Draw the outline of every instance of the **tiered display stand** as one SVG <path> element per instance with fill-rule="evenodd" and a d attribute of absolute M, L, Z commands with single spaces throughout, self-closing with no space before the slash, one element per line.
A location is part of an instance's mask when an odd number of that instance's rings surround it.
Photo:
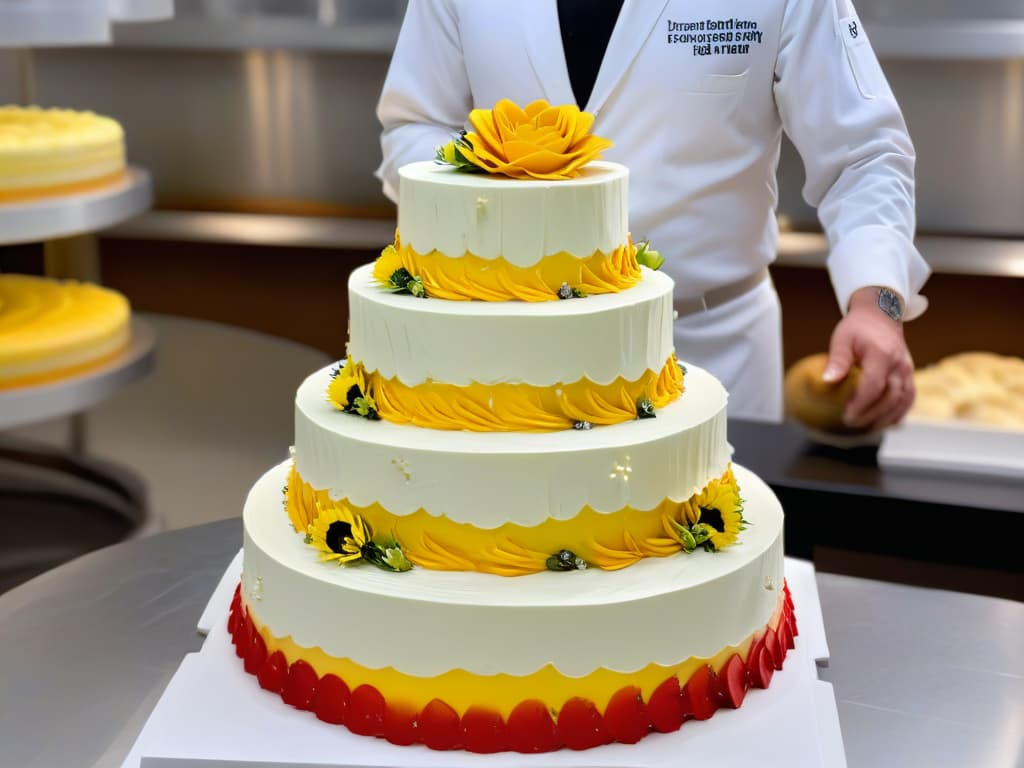
<path fill-rule="evenodd" d="M 16 582 L 83 552 L 119 540 L 145 529 L 148 523 L 143 484 L 129 471 L 86 456 L 87 432 L 85 410 L 115 393 L 119 388 L 147 374 L 154 367 L 155 334 L 143 320 L 132 319 L 130 344 L 113 360 L 80 374 L 46 384 L 0 390 L 0 431 L 60 416 L 70 416 L 70 437 L 67 449 L 38 445 L 0 434 L 0 505 L 11 524 L 0 559 L 0 589 L 6 580 Z M 98 280 L 99 264 L 93 232 L 126 220 L 149 208 L 153 196 L 148 172 L 131 167 L 120 183 L 90 192 L 18 203 L 0 205 L 0 246 L 43 241 L 50 276 Z M 38 536 L 37 526 L 40 519 L 57 523 L 46 536 Z"/>
<path fill-rule="evenodd" d="M 50 383 L 0 391 L 0 505 L 4 534 L 0 560 L 0 590 L 79 554 L 122 539 L 145 528 L 148 521 L 142 483 L 129 471 L 86 456 L 87 436 L 85 410 L 113 394 L 124 385 L 148 373 L 153 368 L 155 343 L 154 331 L 142 321 L 133 318 L 130 343 L 116 358 L 86 372 Z M 129 168 L 121 182 L 89 192 L 0 205 L 0 246 L 44 242 L 47 275 L 100 282 L 99 257 L 93 232 L 124 222 L 151 207 L 152 191 L 149 173 L 139 168 Z M 22 104 L 34 103 L 31 52 L 32 48 L 110 43 L 112 23 L 156 21 L 174 16 L 174 0 L 0 0 L 0 47 L 15 50 Z M 59 416 L 69 416 L 70 437 L 67 449 L 38 446 L 3 434 L 4 430 Z M 38 535 L 40 521 L 46 521 L 47 535 Z"/>

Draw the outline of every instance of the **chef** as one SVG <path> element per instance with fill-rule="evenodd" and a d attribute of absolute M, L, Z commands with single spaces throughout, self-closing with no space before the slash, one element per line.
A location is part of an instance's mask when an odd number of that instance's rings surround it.
<path fill-rule="evenodd" d="M 828 270 L 843 317 L 832 334 L 826 380 L 841 381 L 856 363 L 863 372 L 843 418 L 851 427 L 880 428 L 900 420 L 913 402 L 913 367 L 901 324 L 923 312 L 927 302 L 918 294 L 930 271 L 914 246 L 914 151 L 902 117 L 850 0 L 525 0 L 513 3 L 472 0 L 410 0 L 378 107 L 384 159 L 378 173 L 387 195 L 397 200 L 399 166 L 427 158 L 462 129 L 472 108 L 490 108 L 503 97 L 523 105 L 541 97 L 553 104 L 575 103 L 596 117 L 592 132 L 615 142 L 602 158 L 630 167 L 630 227 L 635 240 L 649 239 L 667 260 L 662 268 L 676 280 L 675 344 L 681 358 L 711 370 L 730 389 L 730 414 L 768 420 L 782 418 L 781 308 L 766 269 L 776 254 L 777 165 L 783 129 L 798 149 L 806 168 L 805 200 L 816 206 L 830 245 Z"/>

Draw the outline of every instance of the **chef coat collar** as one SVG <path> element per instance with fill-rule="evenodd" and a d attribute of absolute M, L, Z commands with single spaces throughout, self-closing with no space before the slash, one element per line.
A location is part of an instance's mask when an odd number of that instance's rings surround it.
<path fill-rule="evenodd" d="M 651 34 L 669 0 L 625 0 L 610 39 L 588 102 L 580 108 L 596 114 L 607 100 Z M 554 105 L 575 103 L 562 44 L 558 18 L 557 3 L 552 0 L 541 4 L 534 13 L 525 13 L 520 17 L 523 24 L 528 26 L 526 38 L 529 59 L 547 100 Z"/>

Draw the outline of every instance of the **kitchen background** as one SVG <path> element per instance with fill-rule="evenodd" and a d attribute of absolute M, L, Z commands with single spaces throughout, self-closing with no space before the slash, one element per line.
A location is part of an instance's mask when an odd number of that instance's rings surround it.
<path fill-rule="evenodd" d="M 161 336 L 156 375 L 129 387 L 90 413 L 88 450 L 140 473 L 147 493 L 147 531 L 238 515 L 247 487 L 288 448 L 294 387 L 306 373 L 343 353 L 347 312 L 344 282 L 350 269 L 375 257 L 393 237 L 395 213 L 372 174 L 381 157 L 374 109 L 406 4 L 400 0 L 176 0 L 170 21 L 115 25 L 111 45 L 0 49 L 0 103 L 31 103 L 91 110 L 117 118 L 125 128 L 129 161 L 153 175 L 154 208 L 112 229 L 62 242 L 0 248 L 0 268 L 91 276 L 125 293 L 138 313 L 149 313 Z M 907 119 L 918 153 L 918 245 L 935 272 L 926 289 L 932 308 L 906 329 L 918 365 L 970 348 L 1024 356 L 1024 5 L 1018 0 L 860 0 L 857 8 Z M 800 160 L 787 144 L 780 165 L 780 254 L 772 273 L 784 304 L 784 343 L 787 363 L 825 348 L 838 313 L 824 268 L 825 246 L 814 213 L 799 197 L 804 178 Z M 66 551 L 31 554 L 31 531 L 7 536 L 23 566 L 74 554 L 77 524 L 68 517 Z M 18 429 L 13 437 L 61 443 L 68 435 L 66 419 Z"/>

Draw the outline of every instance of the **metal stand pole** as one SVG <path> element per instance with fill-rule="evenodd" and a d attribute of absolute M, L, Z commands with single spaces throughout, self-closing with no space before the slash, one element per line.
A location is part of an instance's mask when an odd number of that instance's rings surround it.
<path fill-rule="evenodd" d="M 67 279 L 72 279 L 100 283 L 100 261 L 96 237 L 92 233 L 46 241 L 44 247 L 45 271 L 48 277 Z M 88 440 L 88 431 L 87 416 L 85 412 L 74 412 L 69 419 L 69 451 L 76 457 L 85 456 Z"/>

